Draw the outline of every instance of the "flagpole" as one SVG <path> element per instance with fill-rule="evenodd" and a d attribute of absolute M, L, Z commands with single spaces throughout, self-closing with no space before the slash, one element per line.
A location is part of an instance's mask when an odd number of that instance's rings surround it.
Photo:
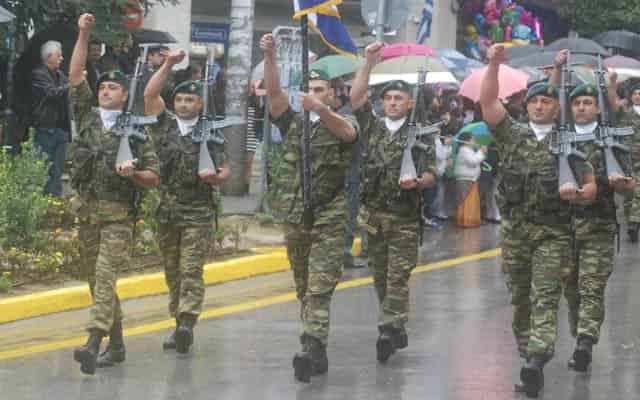
<path fill-rule="evenodd" d="M 383 42 L 384 28 L 385 15 L 386 7 L 386 0 L 379 0 L 377 16 L 376 17 L 376 42 Z"/>
<path fill-rule="evenodd" d="M 301 169 L 301 177 L 304 213 L 303 214 L 303 224 L 306 230 L 311 230 L 313 223 L 311 189 L 311 171 L 310 148 L 310 115 L 309 111 L 303 109 L 303 132 L 301 146 L 301 154 L 302 158 Z M 302 58 L 301 62 L 302 70 L 302 76 L 301 91 L 305 93 L 309 93 L 309 59 L 308 16 L 304 15 L 300 18 L 301 24 L 302 52 Z"/>

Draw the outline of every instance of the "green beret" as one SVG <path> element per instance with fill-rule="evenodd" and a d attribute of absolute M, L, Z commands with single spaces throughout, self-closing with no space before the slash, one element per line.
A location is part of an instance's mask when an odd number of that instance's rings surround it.
<path fill-rule="evenodd" d="M 638 82 L 636 82 L 629 87 L 628 92 L 628 97 L 630 98 L 635 90 L 640 90 L 640 81 Z"/>
<path fill-rule="evenodd" d="M 120 84 L 127 91 L 129 87 L 129 80 L 127 76 L 122 72 L 118 70 L 113 70 L 102 74 L 98 79 L 96 87 L 100 88 L 99 87 L 101 83 L 106 81 L 113 82 Z"/>
<path fill-rule="evenodd" d="M 394 80 L 389 82 L 383 87 L 383 88 L 381 92 L 380 97 L 383 97 L 388 91 L 393 90 L 402 91 L 411 94 L 411 85 L 405 81 L 401 80 Z"/>
<path fill-rule="evenodd" d="M 203 85 L 202 81 L 192 80 L 188 80 L 183 82 L 176 86 L 173 92 L 174 97 L 177 93 L 194 94 L 200 96 L 202 92 Z"/>
<path fill-rule="evenodd" d="M 598 89 L 595 85 L 591 84 L 579 84 L 569 95 L 570 101 L 579 96 L 590 96 L 598 99 Z"/>
<path fill-rule="evenodd" d="M 526 96 L 524 100 L 525 104 L 529 102 L 533 97 L 540 95 L 557 99 L 558 97 L 558 90 L 554 85 L 547 82 L 539 82 L 541 83 L 536 83 L 531 86 L 528 90 Z"/>
<path fill-rule="evenodd" d="M 330 81 L 330 78 L 327 72 L 321 69 L 311 69 L 309 73 L 309 79 L 312 80 L 319 80 Z"/>

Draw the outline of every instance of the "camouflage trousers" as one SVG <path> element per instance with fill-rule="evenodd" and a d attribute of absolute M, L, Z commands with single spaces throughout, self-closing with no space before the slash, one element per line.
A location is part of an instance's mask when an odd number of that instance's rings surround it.
<path fill-rule="evenodd" d="M 330 305 L 332 296 L 342 275 L 343 263 L 344 228 L 343 214 L 334 220 L 320 225 L 316 224 L 310 231 L 304 229 L 301 225 L 285 223 L 284 226 L 287 254 L 293 273 L 297 297 L 301 305 L 301 318 L 303 326 L 303 333 L 316 338 L 326 345 L 328 341 L 330 318 Z"/>
<path fill-rule="evenodd" d="M 98 223 L 94 221 L 90 224 L 86 221 L 81 221 L 79 228 L 79 236 L 81 244 L 81 257 L 83 264 L 82 271 L 89 284 L 93 300 L 93 304 L 90 311 L 90 320 L 86 329 L 99 329 L 105 332 L 109 332 L 114 321 L 123 319 L 119 298 L 116 292 L 116 284 L 118 272 L 130 262 L 130 248 L 132 237 L 132 222 L 110 222 Z"/>
<path fill-rule="evenodd" d="M 361 214 L 368 214 L 363 225 L 364 229 L 368 230 L 368 245 L 369 267 L 373 276 L 375 289 L 379 302 L 379 309 L 378 326 L 391 326 L 402 329 L 408 320 L 409 306 L 409 281 L 412 270 L 416 267 L 418 254 L 418 224 L 415 217 L 399 217 L 392 214 L 378 211 L 368 210 Z"/>
<path fill-rule="evenodd" d="M 520 249 L 524 261 L 529 261 L 523 264 L 531 267 L 531 284 L 530 301 L 531 305 L 530 332 L 527 350 L 527 356 L 535 355 L 549 359 L 553 356 L 557 334 L 557 313 L 560 299 L 570 273 L 570 233 L 569 224 L 563 225 L 542 225 L 526 223 L 520 226 L 527 234 L 526 246 Z"/>
<path fill-rule="evenodd" d="M 599 229 L 579 236 L 576 242 L 576 256 L 571 264 L 572 269 L 565 288 L 565 297 L 568 301 L 570 330 L 573 337 L 587 336 L 593 339 L 596 344 L 600 336 L 600 329 L 605 317 L 605 290 L 608 279 L 613 271 L 614 259 L 614 243 L 616 231 L 616 223 L 604 222 L 598 225 Z"/>
<path fill-rule="evenodd" d="M 512 330 L 514 335 L 519 353 L 526 357 L 530 333 L 531 304 L 530 299 L 532 273 L 531 268 L 531 255 L 527 248 L 527 234 L 522 228 L 522 219 L 507 218 L 503 215 L 501 223 L 502 251 L 502 269 L 507 287 L 510 293 L 513 310 Z"/>
<path fill-rule="evenodd" d="M 203 275 L 203 267 L 209 252 L 209 248 L 212 232 L 211 224 L 200 226 L 177 226 L 173 224 L 159 224 L 159 243 L 162 254 L 166 281 L 169 291 L 169 312 L 171 316 L 176 317 L 183 313 L 197 315 L 201 313 L 205 290 Z"/>

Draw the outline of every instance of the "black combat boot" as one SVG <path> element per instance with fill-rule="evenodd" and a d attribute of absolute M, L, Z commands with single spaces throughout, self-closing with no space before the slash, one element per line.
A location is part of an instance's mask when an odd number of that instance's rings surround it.
<path fill-rule="evenodd" d="M 569 363 L 571 368 L 578 372 L 586 372 L 592 360 L 592 356 L 593 338 L 586 336 L 579 336 L 572 358 Z"/>
<path fill-rule="evenodd" d="M 404 327 L 400 328 L 393 328 L 393 343 L 394 349 L 403 349 L 407 347 L 408 345 L 408 336 L 406 331 Z"/>
<path fill-rule="evenodd" d="M 393 329 L 389 326 L 380 326 L 379 329 L 379 336 L 376 345 L 377 356 L 377 360 L 382 363 L 386 363 L 390 356 L 394 353 L 395 349 L 394 344 L 394 334 Z"/>
<path fill-rule="evenodd" d="M 638 243 L 640 224 L 636 223 L 629 223 L 628 228 L 628 233 L 630 242 L 634 244 Z"/>
<path fill-rule="evenodd" d="M 311 343 L 310 336 L 303 334 L 300 340 L 302 348 L 300 352 L 297 352 L 294 356 L 292 363 L 294 370 L 294 378 L 300 382 L 309 383 L 310 381 L 313 370 L 313 365 L 311 351 Z"/>
<path fill-rule="evenodd" d="M 321 341 L 314 337 L 308 336 L 309 346 L 309 351 L 311 355 L 312 367 L 311 376 L 321 375 L 327 373 L 328 369 L 328 360 L 327 356 L 326 347 Z"/>
<path fill-rule="evenodd" d="M 122 321 L 114 321 L 109 334 L 109 342 L 104 352 L 100 354 L 98 358 L 97 357 L 96 367 L 100 368 L 105 367 L 112 367 L 117 363 L 121 363 L 125 361 L 125 348 L 123 338 Z"/>
<path fill-rule="evenodd" d="M 96 363 L 99 352 L 101 342 L 106 333 L 100 329 L 94 328 L 89 330 L 90 335 L 89 336 L 86 344 L 75 349 L 74 352 L 74 360 L 81 364 L 81 372 L 91 375 L 95 374 Z"/>
<path fill-rule="evenodd" d="M 533 355 L 527 362 L 524 367 L 522 367 L 520 374 L 520 378 L 524 386 L 524 391 L 529 398 L 537 398 L 540 390 L 544 385 L 544 379 L 543 370 L 546 360 L 543 358 Z"/>
<path fill-rule="evenodd" d="M 193 342 L 193 329 L 195 325 L 197 319 L 196 315 L 185 313 L 180 314 L 180 323 L 177 328 L 175 333 L 175 337 L 176 351 L 179 353 L 184 354 L 188 353 L 189 349 Z"/>
<path fill-rule="evenodd" d="M 175 350 L 176 348 L 176 333 L 177 329 L 180 324 L 180 322 L 178 318 L 176 318 L 176 327 L 172 333 L 164 340 L 162 346 L 163 346 L 163 350 Z"/>

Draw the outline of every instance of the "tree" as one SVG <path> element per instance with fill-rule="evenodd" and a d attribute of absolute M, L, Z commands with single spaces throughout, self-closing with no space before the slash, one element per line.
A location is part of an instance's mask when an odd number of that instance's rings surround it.
<path fill-rule="evenodd" d="M 25 40 L 30 31 L 38 32 L 47 28 L 56 23 L 63 22 L 69 22 L 75 26 L 75 20 L 82 12 L 91 12 L 96 15 L 98 23 L 94 31 L 95 35 L 106 42 L 114 42 L 121 39 L 125 32 L 123 22 L 125 17 L 122 10 L 126 6 L 139 6 L 145 14 L 154 5 L 175 4 L 180 0 L 27 0 L 0 0 L 0 5 L 16 15 L 15 24 L 15 35 L 19 43 Z M 2 26 L 0 33 L 6 35 L 8 31 L 8 26 Z M 3 50 L 7 50 L 2 43 Z M 21 50 L 20 45 L 17 50 Z"/>
<path fill-rule="evenodd" d="M 590 37 L 600 32 L 611 30 L 623 29 L 636 32 L 640 31 L 638 24 L 640 17 L 640 0 L 610 0 L 606 1 L 606 10 L 602 0 L 552 0 L 552 4 L 559 14 L 566 18 L 571 29 L 579 33 L 581 36 Z"/>

